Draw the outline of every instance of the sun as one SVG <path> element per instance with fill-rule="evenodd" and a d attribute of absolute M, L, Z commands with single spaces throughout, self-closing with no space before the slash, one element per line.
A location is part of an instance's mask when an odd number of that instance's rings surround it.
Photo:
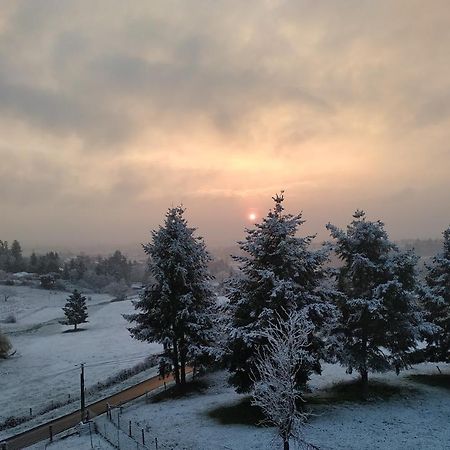
<path fill-rule="evenodd" d="M 255 213 L 250 213 L 248 216 L 249 220 L 253 221 L 256 220 L 257 216 Z"/>

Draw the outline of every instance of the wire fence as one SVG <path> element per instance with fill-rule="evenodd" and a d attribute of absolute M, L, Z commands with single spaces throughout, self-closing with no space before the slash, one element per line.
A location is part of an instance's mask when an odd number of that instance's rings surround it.
<path fill-rule="evenodd" d="M 99 434 L 114 447 L 121 450 L 165 450 L 170 448 L 158 440 L 158 437 L 150 435 L 147 430 L 141 428 L 133 421 L 124 419 L 121 413 L 121 408 L 117 407 L 109 410 L 105 416 L 105 414 L 94 419 L 95 431 Z"/>
<path fill-rule="evenodd" d="M 40 405 L 22 409 L 21 411 L 16 409 L 15 414 L 10 416 L 4 416 L 0 410 L 0 431 L 10 429 L 47 413 L 80 401 L 80 397 L 79 393 L 69 393 L 67 394 L 61 394 L 48 402 Z M 94 401 L 102 391 L 111 387 L 117 385 L 138 374 L 152 368 L 157 367 L 158 355 L 152 355 L 142 360 L 143 355 L 140 356 L 121 360 L 118 362 L 132 362 L 140 360 L 137 364 L 129 368 L 125 368 L 111 376 L 88 387 L 85 391 L 86 397 L 91 397 Z M 86 365 L 87 369 L 96 365 L 113 363 L 110 361 L 105 361 L 99 363 Z M 76 367 L 54 374 L 54 376 L 80 369 Z M 78 409 L 78 405 L 75 406 L 66 412 Z"/>

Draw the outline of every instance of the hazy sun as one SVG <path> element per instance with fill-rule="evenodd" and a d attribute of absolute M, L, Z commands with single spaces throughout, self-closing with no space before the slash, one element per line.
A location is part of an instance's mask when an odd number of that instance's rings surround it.
<path fill-rule="evenodd" d="M 256 220 L 257 217 L 255 213 L 250 213 L 248 217 L 249 219 L 249 220 L 253 221 Z"/>

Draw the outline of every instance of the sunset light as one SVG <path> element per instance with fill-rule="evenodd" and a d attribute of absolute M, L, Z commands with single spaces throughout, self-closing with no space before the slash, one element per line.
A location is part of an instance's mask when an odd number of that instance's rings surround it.
<path fill-rule="evenodd" d="M 311 448 L 336 450 L 450 449 L 449 405 L 450 341 L 450 10 L 448 0 L 397 0 L 188 0 L 0 0 L 0 450 L 29 448 L 76 449 L 231 449 L 238 450 Z"/>

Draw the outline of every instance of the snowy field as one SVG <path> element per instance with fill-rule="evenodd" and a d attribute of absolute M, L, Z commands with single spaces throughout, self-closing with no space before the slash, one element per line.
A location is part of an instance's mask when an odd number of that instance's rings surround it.
<path fill-rule="evenodd" d="M 406 377 L 412 374 L 436 372 L 435 365 L 420 365 L 398 377 L 392 373 L 372 377 L 378 381 L 385 381 L 392 385 L 411 389 L 388 400 L 381 400 L 364 403 L 344 403 L 331 406 L 317 406 L 304 434 L 305 440 L 323 450 L 340 449 L 344 450 L 381 449 L 403 450 L 424 449 L 442 450 L 450 448 L 450 395 L 448 390 L 412 382 Z M 244 398 L 226 384 L 226 373 L 219 372 L 206 376 L 209 387 L 205 392 L 192 394 L 182 399 L 163 401 L 147 405 L 141 400 L 125 408 L 121 419 L 125 424 L 131 419 L 138 428 L 145 428 L 150 436 L 157 436 L 160 449 L 208 450 L 214 449 L 240 450 L 281 448 L 280 442 L 275 435 L 273 429 L 246 425 L 222 425 L 208 414 L 219 407 L 238 405 Z M 314 395 L 333 383 L 353 379 L 337 366 L 325 365 L 323 376 L 313 378 L 311 384 Z M 440 368 L 450 374 L 450 366 Z M 74 436 L 72 444 L 77 441 Z"/>
<path fill-rule="evenodd" d="M 79 363 L 86 363 L 85 375 L 86 387 L 92 386 L 123 369 L 131 367 L 143 360 L 151 354 L 160 351 L 159 345 L 140 342 L 132 339 L 127 329 L 128 324 L 121 315 L 133 311 L 132 301 L 116 302 L 110 303 L 111 296 L 93 294 L 88 302 L 89 322 L 80 326 L 83 330 L 75 333 L 66 331 L 72 328 L 58 323 L 63 317 L 62 308 L 69 294 L 62 292 L 54 292 L 24 287 L 15 287 L 15 297 L 0 305 L 0 321 L 12 313 L 17 317 L 17 323 L 8 324 L 0 323 L 1 328 L 9 335 L 16 354 L 8 360 L 0 360 L 1 397 L 0 402 L 0 421 L 12 415 L 16 416 L 27 415 L 30 407 L 35 411 L 52 401 L 65 400 L 70 395 L 79 395 Z"/>

